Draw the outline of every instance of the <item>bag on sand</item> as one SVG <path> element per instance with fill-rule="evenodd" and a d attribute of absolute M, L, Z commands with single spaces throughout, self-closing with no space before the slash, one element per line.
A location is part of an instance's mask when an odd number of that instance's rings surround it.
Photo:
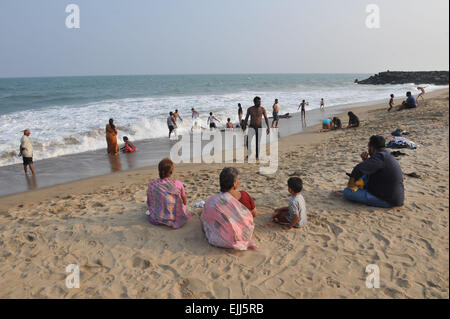
<path fill-rule="evenodd" d="M 238 250 L 246 250 L 250 248 L 256 248 L 256 246 L 251 240 L 254 229 L 254 224 L 253 217 L 250 211 L 229 193 L 219 193 L 207 199 L 201 215 L 204 232 L 210 244 L 214 246 L 225 248 L 230 248 Z"/>

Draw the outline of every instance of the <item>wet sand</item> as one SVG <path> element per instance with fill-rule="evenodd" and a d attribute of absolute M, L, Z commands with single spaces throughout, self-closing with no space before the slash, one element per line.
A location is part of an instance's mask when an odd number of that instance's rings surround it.
<path fill-rule="evenodd" d="M 318 134 L 319 126 L 309 128 L 303 133 L 284 137 L 279 144 L 279 168 L 276 174 L 266 176 L 258 174 L 259 166 L 255 164 L 235 164 L 240 171 L 241 188 L 253 196 L 260 215 L 255 220 L 254 240 L 259 247 L 253 251 L 237 252 L 209 246 L 202 231 L 199 216 L 202 210 L 193 207 L 196 202 L 205 199 L 218 191 L 218 174 L 225 164 L 181 164 L 176 166 L 174 177 L 184 182 L 188 199 L 188 209 L 194 216 L 182 229 L 175 231 L 149 224 L 144 214 L 147 182 L 158 175 L 154 166 L 114 173 L 0 198 L 0 298 L 310 298 L 449 298 L 449 164 L 448 89 L 429 94 L 417 109 L 387 113 L 385 104 L 351 109 L 361 118 L 361 128 Z M 408 155 L 398 158 L 404 173 L 416 172 L 422 177 L 418 179 L 405 176 L 405 204 L 402 208 L 382 209 L 350 203 L 332 196 L 331 192 L 345 187 L 348 177 L 344 174 L 359 162 L 359 154 L 366 149 L 368 138 L 374 134 L 387 135 L 398 127 L 410 132 L 409 139 L 419 144 L 418 150 L 401 150 Z M 287 177 L 296 172 L 303 178 L 309 225 L 305 229 L 285 231 L 268 225 L 273 208 L 287 205 L 289 197 L 286 187 Z M 79 264 L 81 272 L 80 289 L 69 289 L 65 287 L 66 265 Z M 375 263 L 380 269 L 380 289 L 366 289 L 366 267 Z M 340 116 L 345 124 L 347 116 Z"/>

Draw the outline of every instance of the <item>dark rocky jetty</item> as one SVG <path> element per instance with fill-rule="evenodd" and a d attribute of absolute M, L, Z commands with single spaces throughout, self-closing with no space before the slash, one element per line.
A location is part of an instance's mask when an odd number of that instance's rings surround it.
<path fill-rule="evenodd" d="M 355 80 L 355 83 L 362 84 L 370 84 L 374 85 L 389 84 L 403 84 L 407 83 L 422 84 L 447 85 L 449 84 L 449 71 L 420 71 L 414 72 L 392 71 L 388 71 L 384 72 L 381 72 L 372 76 L 367 79 L 361 81 Z"/>

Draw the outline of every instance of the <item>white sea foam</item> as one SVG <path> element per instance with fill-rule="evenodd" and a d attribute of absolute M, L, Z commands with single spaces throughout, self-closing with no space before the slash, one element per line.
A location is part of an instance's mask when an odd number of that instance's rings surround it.
<path fill-rule="evenodd" d="M 214 112 L 215 116 L 222 120 L 223 126 L 229 116 L 234 123 L 238 122 L 237 103 L 241 103 L 244 109 L 252 105 L 252 100 L 255 95 L 260 95 L 269 114 L 274 99 L 278 97 L 281 114 L 296 112 L 300 101 L 304 99 L 310 102 L 307 110 L 319 107 L 320 99 L 324 98 L 327 107 L 345 104 L 370 102 L 389 98 L 389 94 L 393 93 L 398 97 L 404 96 L 407 90 L 417 93 L 416 84 L 371 86 L 347 84 L 325 87 L 300 85 L 295 91 L 253 92 L 244 91 L 230 94 L 154 97 L 142 98 L 128 98 L 90 103 L 80 106 L 57 106 L 0 115 L 0 166 L 18 163 L 22 161 L 14 155 L 18 153 L 19 142 L 23 129 L 29 128 L 32 134 L 31 139 L 34 146 L 34 156 L 36 160 L 106 148 L 104 129 L 109 118 L 114 118 L 119 131 L 118 139 L 120 143 L 124 135 L 128 136 L 132 141 L 157 138 L 166 138 L 168 133 L 166 121 L 169 112 L 178 109 L 184 121 L 178 130 L 179 134 L 191 130 L 191 108 L 195 107 L 200 113 L 201 126 L 207 126 L 206 121 L 210 111 Z M 430 91 L 449 86 L 438 86 L 429 85 L 426 91 Z"/>

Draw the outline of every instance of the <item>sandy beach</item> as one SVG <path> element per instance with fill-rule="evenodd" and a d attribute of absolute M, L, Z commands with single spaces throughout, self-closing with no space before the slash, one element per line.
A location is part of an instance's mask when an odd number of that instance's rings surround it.
<path fill-rule="evenodd" d="M 255 164 L 235 164 L 240 171 L 240 188 L 253 196 L 259 213 L 255 220 L 254 242 L 259 246 L 256 250 L 240 252 L 212 247 L 207 243 L 199 218 L 201 210 L 193 205 L 219 191 L 219 172 L 226 164 L 182 164 L 175 167 L 174 177 L 183 181 L 188 199 L 188 209 L 194 216 L 183 228 L 177 230 L 151 225 L 145 217 L 147 183 L 159 173 L 154 166 L 106 175 L 0 198 L 0 298 L 449 298 L 449 91 L 446 89 L 428 94 L 416 109 L 387 113 L 387 104 L 352 109 L 361 119 L 361 128 L 321 133 L 316 125 L 305 132 L 283 138 L 279 145 L 279 168 L 276 174 L 268 176 L 258 174 L 259 167 Z M 407 155 L 398 158 L 404 174 L 416 172 L 421 178 L 405 177 L 405 205 L 400 208 L 389 209 L 373 208 L 351 203 L 333 196 L 332 191 L 344 189 L 348 179 L 346 175 L 360 161 L 359 154 L 366 150 L 369 136 L 377 134 L 387 137 L 396 127 L 410 132 L 408 138 L 420 146 L 415 150 L 403 150 Z M 273 208 L 287 205 L 289 198 L 286 185 L 288 177 L 295 173 L 303 179 L 309 226 L 303 229 L 286 231 L 268 225 Z M 366 289 L 366 267 L 371 263 L 380 268 L 380 289 Z M 78 264 L 81 277 L 80 288 L 68 289 L 65 284 L 68 264 Z M 340 115 L 344 124 L 347 120 L 347 115 Z"/>

